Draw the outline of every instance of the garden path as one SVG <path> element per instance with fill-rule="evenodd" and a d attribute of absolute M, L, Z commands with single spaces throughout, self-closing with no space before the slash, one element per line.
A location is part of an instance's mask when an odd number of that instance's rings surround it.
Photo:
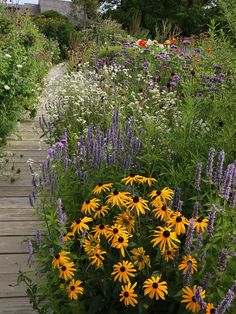
<path fill-rule="evenodd" d="M 26 295 L 26 287 L 22 284 L 15 286 L 19 270 L 25 271 L 27 268 L 28 259 L 27 240 L 34 235 L 39 223 L 38 219 L 28 201 L 28 196 L 31 191 L 31 177 L 27 161 L 29 158 L 34 160 L 34 168 L 40 169 L 40 163 L 47 155 L 47 146 L 40 137 L 41 133 L 39 126 L 38 119 L 44 111 L 45 103 L 51 91 L 65 72 L 65 68 L 63 64 L 59 64 L 51 69 L 46 78 L 45 87 L 40 98 L 40 107 L 37 115 L 33 121 L 26 118 L 19 125 L 15 134 L 8 139 L 6 150 L 9 157 L 6 158 L 8 161 L 2 174 L 0 174 L 0 314 L 25 314 L 34 313 Z"/>

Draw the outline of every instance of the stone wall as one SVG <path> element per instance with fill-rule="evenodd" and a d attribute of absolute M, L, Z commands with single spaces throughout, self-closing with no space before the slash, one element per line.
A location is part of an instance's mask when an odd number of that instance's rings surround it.
<path fill-rule="evenodd" d="M 69 1 L 53 0 L 40 0 L 39 3 L 40 8 L 40 12 L 42 12 L 42 13 L 49 10 L 53 10 L 58 12 L 68 17 L 70 14 L 70 3 Z"/>

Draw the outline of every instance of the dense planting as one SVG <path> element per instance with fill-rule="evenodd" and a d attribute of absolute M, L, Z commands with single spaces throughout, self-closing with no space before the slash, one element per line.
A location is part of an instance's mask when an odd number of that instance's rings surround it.
<path fill-rule="evenodd" d="M 1 6 L 0 11 L 0 62 L 1 66 L 0 81 L 0 144 L 3 143 L 6 137 L 12 130 L 16 123 L 23 113 L 29 113 L 32 118 L 36 113 L 36 102 L 42 84 L 42 80 L 50 65 L 50 61 L 53 56 L 53 46 L 49 47 L 49 43 L 42 37 L 27 15 L 23 16 L 10 11 Z"/>

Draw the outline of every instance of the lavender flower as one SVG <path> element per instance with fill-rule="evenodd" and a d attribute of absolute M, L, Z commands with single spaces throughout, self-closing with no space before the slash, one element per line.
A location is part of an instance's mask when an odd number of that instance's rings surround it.
<path fill-rule="evenodd" d="M 174 206 L 177 210 L 179 204 L 180 198 L 181 189 L 178 187 L 176 189 L 175 187 L 174 200 Z"/>
<path fill-rule="evenodd" d="M 214 182 L 215 186 L 219 186 L 221 185 L 221 181 L 223 172 L 223 167 L 225 156 L 225 152 L 222 150 L 219 155 L 218 158 L 217 166 L 214 178 Z"/>
<path fill-rule="evenodd" d="M 228 291 L 224 298 L 219 305 L 216 310 L 215 314 L 224 314 L 225 312 L 230 306 L 235 296 L 236 292 L 236 282 L 235 280 L 232 286 Z"/>
<path fill-rule="evenodd" d="M 34 207 L 33 196 L 32 198 L 32 193 L 30 193 L 29 196 L 29 203 L 31 207 Z"/>
<path fill-rule="evenodd" d="M 186 263 L 188 264 L 186 273 L 185 274 L 183 278 L 183 285 L 186 286 L 190 286 L 191 282 L 192 274 L 192 263 L 193 262 L 189 261 Z"/>
<path fill-rule="evenodd" d="M 195 217 L 199 215 L 200 204 L 197 200 L 197 202 L 195 202 L 193 211 L 192 216 L 193 217 Z"/>
<path fill-rule="evenodd" d="M 201 171 L 202 171 L 202 162 L 199 162 L 197 165 L 196 173 L 195 177 L 195 181 L 194 186 L 196 189 L 197 190 L 199 191 L 200 189 Z"/>
<path fill-rule="evenodd" d="M 39 248 L 40 247 L 42 239 L 41 235 L 41 231 L 40 230 L 36 230 L 35 239 L 36 244 Z"/>
<path fill-rule="evenodd" d="M 219 270 L 220 272 L 224 272 L 225 270 L 227 265 L 227 261 L 228 251 L 226 248 L 223 248 L 221 251 L 221 253 L 219 261 Z"/>
<path fill-rule="evenodd" d="M 65 225 L 66 221 L 67 221 L 67 217 L 65 212 L 63 211 L 62 206 L 62 202 L 60 198 L 57 201 L 57 210 L 56 210 L 59 223 L 61 224 L 59 225 Z"/>
<path fill-rule="evenodd" d="M 224 182 L 221 190 L 221 194 L 222 198 L 223 198 L 228 201 L 229 199 L 231 188 L 233 177 L 235 169 L 235 168 L 234 164 L 229 164 L 225 173 Z"/>
<path fill-rule="evenodd" d="M 177 211 L 182 212 L 183 201 L 179 200 L 179 202 L 177 206 Z"/>
<path fill-rule="evenodd" d="M 197 237 L 197 239 L 196 243 L 195 250 L 198 251 L 202 243 L 203 237 L 203 236 L 202 232 L 200 232 Z"/>
<path fill-rule="evenodd" d="M 199 304 L 201 308 L 201 310 L 204 314 L 206 310 L 206 304 L 203 299 L 201 295 L 202 289 L 203 291 L 202 287 L 198 286 L 195 294 L 196 299 Z"/>
<path fill-rule="evenodd" d="M 209 272 L 207 272 L 203 281 L 202 287 L 205 291 L 207 289 L 208 285 L 211 275 L 211 273 Z"/>
<path fill-rule="evenodd" d="M 28 240 L 27 243 L 29 257 L 28 258 L 28 264 L 32 264 L 31 263 L 33 259 L 33 250 L 32 241 L 30 240 Z"/>
<path fill-rule="evenodd" d="M 209 215 L 208 222 L 207 231 L 209 235 L 213 235 L 212 234 L 214 230 L 214 223 L 216 216 L 216 206 L 213 204 L 212 203 L 211 211 Z"/>
<path fill-rule="evenodd" d="M 190 250 L 192 245 L 194 233 L 194 219 L 190 219 L 189 226 L 188 226 L 186 235 L 185 244 L 184 248 L 186 255 L 190 254 Z"/>
<path fill-rule="evenodd" d="M 209 184 L 210 183 L 212 182 L 213 166 L 214 157 L 215 153 L 215 150 L 212 146 L 209 151 L 208 161 L 207 163 L 206 172 L 206 176 L 208 180 Z"/>

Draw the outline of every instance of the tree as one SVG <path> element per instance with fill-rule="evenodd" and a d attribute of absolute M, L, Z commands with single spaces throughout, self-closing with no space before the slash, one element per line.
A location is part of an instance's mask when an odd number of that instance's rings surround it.
<path fill-rule="evenodd" d="M 97 15 L 98 6 L 99 2 L 98 0 L 72 0 L 71 3 L 71 16 L 76 24 L 79 25 L 83 24 L 82 25 L 82 26 L 84 29 L 87 25 L 89 20 L 91 19 L 95 19 Z"/>

